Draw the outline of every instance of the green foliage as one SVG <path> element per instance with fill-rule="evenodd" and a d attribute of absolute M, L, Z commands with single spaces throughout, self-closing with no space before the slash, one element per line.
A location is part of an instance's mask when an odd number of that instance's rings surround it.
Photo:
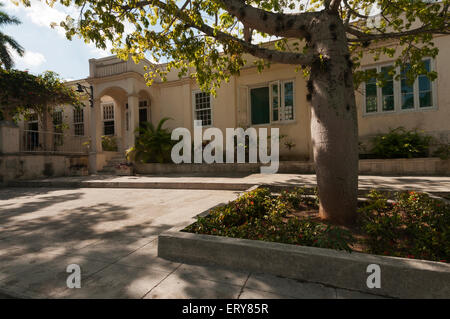
<path fill-rule="evenodd" d="M 267 188 L 259 188 L 241 195 L 237 200 L 211 210 L 208 216 L 199 218 L 195 223 L 187 227 L 184 231 L 196 233 L 285 243 L 350 251 L 355 244 L 363 247 L 363 251 L 368 253 L 411 258 L 417 258 L 436 261 L 450 261 L 450 205 L 442 201 L 431 198 L 427 195 L 415 192 L 402 192 L 395 194 L 395 202 L 389 201 L 385 195 L 377 191 L 371 191 L 366 202 L 358 210 L 358 225 L 352 232 L 345 228 L 330 225 L 310 217 L 292 217 L 293 212 L 303 207 L 309 210 L 318 210 L 316 196 L 309 196 L 304 188 L 284 191 L 278 196 L 272 195 Z"/>
<path fill-rule="evenodd" d="M 116 152 L 118 149 L 117 140 L 115 136 L 103 136 L 101 137 L 102 141 L 102 150 L 105 151 L 111 151 Z"/>
<path fill-rule="evenodd" d="M 169 61 L 163 68 L 148 69 L 147 80 L 150 85 L 157 75 L 164 80 L 171 70 L 176 69 L 179 76 L 189 75 L 197 80 L 202 90 L 214 92 L 221 82 L 228 81 L 232 75 L 238 75 L 246 62 L 244 54 L 250 54 L 257 57 L 255 64 L 260 71 L 275 62 L 280 62 L 289 53 L 299 57 L 307 53 L 311 48 L 303 41 L 288 42 L 284 38 L 308 39 L 308 29 L 312 21 L 329 24 L 330 19 L 314 19 L 330 1 L 324 0 L 299 1 L 289 0 L 261 0 L 244 3 L 251 7 L 242 8 L 236 7 L 242 3 L 221 0 L 159 1 L 93 0 L 47 0 L 48 5 L 59 4 L 75 7 L 80 11 L 59 24 L 64 29 L 69 40 L 77 35 L 103 49 L 111 42 L 114 46 L 114 52 L 124 59 L 132 58 L 137 62 L 148 56 L 154 61 Z M 357 69 L 364 54 L 372 54 L 376 60 L 382 55 L 392 57 L 401 67 L 407 63 L 411 66 L 406 73 L 409 79 L 421 74 L 426 74 L 433 79 L 437 76 L 434 71 L 426 72 L 422 62 L 423 57 L 435 57 L 438 52 L 433 43 L 433 33 L 448 33 L 448 0 L 439 2 L 400 0 L 355 0 L 342 3 L 335 13 L 346 28 L 349 47 L 352 54 L 351 63 Z M 242 19 L 248 19 L 252 25 L 252 34 L 266 40 L 272 36 L 279 37 L 268 55 L 260 54 L 269 52 L 256 41 L 249 43 L 245 40 Z M 298 34 L 289 36 L 284 33 L 290 26 L 293 16 L 286 13 L 287 9 L 296 13 L 295 19 L 306 19 L 302 27 L 292 24 Z M 387 39 L 397 39 L 402 47 L 394 47 L 383 43 Z M 272 13 L 277 13 L 276 19 L 280 23 L 269 23 L 268 15 Z M 357 83 L 364 80 L 365 74 L 357 71 L 355 79 Z M 371 14 L 373 8 L 378 8 L 382 14 L 375 19 Z M 309 66 L 298 63 L 307 75 Z M 16 0 L 27 6 L 32 4 L 29 0 Z M 247 14 L 248 9 L 257 9 L 251 14 Z"/>
<path fill-rule="evenodd" d="M 368 236 L 366 240 L 368 252 L 393 256 L 415 258 L 439 261 L 450 261 L 450 205 L 438 200 L 431 198 L 426 194 L 414 192 L 403 192 L 396 194 L 394 203 L 389 203 L 385 196 L 377 192 L 372 192 L 370 202 L 359 210 L 359 220 L 362 229 Z"/>
<path fill-rule="evenodd" d="M 47 71 L 40 75 L 32 75 L 25 71 L 11 70 L 0 69 L 0 102 L 0 111 L 6 113 L 12 116 L 19 114 L 26 115 L 32 110 L 41 115 L 45 111 L 49 111 L 53 106 L 68 104 L 77 107 L 82 107 L 79 97 L 75 91 L 65 85 L 55 72 Z"/>
<path fill-rule="evenodd" d="M 439 157 L 441 159 L 446 160 L 450 158 L 450 144 L 446 143 L 442 143 L 438 145 L 436 149 L 433 153 L 433 156 Z"/>
<path fill-rule="evenodd" d="M 136 132 L 140 134 L 136 138 L 135 148 L 128 151 L 135 153 L 133 155 L 135 160 L 147 163 L 166 163 L 171 162 L 171 150 L 175 142 L 171 138 L 171 133 L 166 129 L 162 127 L 166 121 L 170 120 L 170 118 L 162 118 L 155 129 L 153 123 L 146 122 L 143 127 L 138 128 Z"/>
<path fill-rule="evenodd" d="M 391 129 L 389 133 L 374 137 L 372 141 L 373 145 L 371 152 L 377 158 L 409 158 L 428 157 L 429 147 L 432 140 L 432 137 L 424 135 L 416 131 L 407 131 L 404 127 L 399 127 L 395 129 Z"/>
<path fill-rule="evenodd" d="M 187 227 L 184 231 L 206 234 L 277 242 L 351 251 L 350 246 L 354 241 L 352 235 L 346 230 L 335 226 L 325 225 L 310 218 L 290 218 L 286 220 L 286 216 L 302 203 L 306 205 L 311 202 L 303 189 L 296 189 L 292 191 L 285 191 L 279 196 L 272 196 L 267 188 L 259 188 L 241 196 L 235 201 L 221 207 L 213 209 L 207 217 L 199 217 L 197 222 Z"/>
<path fill-rule="evenodd" d="M 18 43 L 11 37 L 1 32 L 0 33 L 0 67 L 8 70 L 12 68 L 14 64 L 9 47 L 16 51 L 19 56 L 23 56 L 24 50 L 22 46 Z M 21 23 L 18 19 L 9 15 L 5 11 L 0 10 L 0 28 L 5 25 L 9 25 L 13 24 L 17 25 Z M 4 4 L 0 2 L 0 9 Z"/>

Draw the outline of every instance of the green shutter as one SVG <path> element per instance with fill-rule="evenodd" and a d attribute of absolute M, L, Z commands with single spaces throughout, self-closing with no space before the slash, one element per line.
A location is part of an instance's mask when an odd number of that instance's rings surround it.
<path fill-rule="evenodd" d="M 251 116 L 252 124 L 256 125 L 257 124 L 266 124 L 270 123 L 270 116 L 269 93 L 269 87 L 262 87 L 260 88 L 251 89 Z"/>

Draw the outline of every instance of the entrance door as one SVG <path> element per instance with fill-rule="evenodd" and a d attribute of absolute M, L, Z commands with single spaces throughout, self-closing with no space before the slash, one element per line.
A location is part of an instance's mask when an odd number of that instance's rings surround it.
<path fill-rule="evenodd" d="M 139 101 L 139 127 L 141 127 L 141 128 L 145 126 L 145 123 L 150 121 L 149 117 L 149 113 L 148 104 L 147 100 L 143 100 Z"/>
<path fill-rule="evenodd" d="M 27 124 L 27 128 L 28 130 L 25 135 L 25 149 L 28 151 L 33 151 L 37 149 L 39 145 L 39 129 L 38 118 L 36 114 L 32 114 L 29 119 Z"/>

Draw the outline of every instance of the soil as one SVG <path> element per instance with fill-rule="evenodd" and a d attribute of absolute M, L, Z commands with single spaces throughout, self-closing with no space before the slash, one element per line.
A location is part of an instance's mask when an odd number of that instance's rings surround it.
<path fill-rule="evenodd" d="M 303 219 L 304 218 L 310 218 L 314 221 L 320 223 L 324 225 L 336 226 L 336 225 L 326 220 L 322 219 L 319 215 L 319 211 L 316 209 L 311 209 L 311 207 L 303 203 L 301 203 L 299 208 L 291 213 L 286 215 L 286 218 L 283 219 L 286 223 L 288 219 L 293 218 Z M 363 233 L 362 230 L 355 226 L 351 228 L 342 226 L 337 227 L 348 230 L 354 237 L 357 241 L 354 245 L 349 245 L 352 250 L 356 252 L 362 252 L 366 251 L 368 247 L 362 243 L 368 236 Z"/>

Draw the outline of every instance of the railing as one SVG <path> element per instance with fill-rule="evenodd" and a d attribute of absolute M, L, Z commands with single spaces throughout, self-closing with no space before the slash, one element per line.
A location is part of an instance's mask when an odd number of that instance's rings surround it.
<path fill-rule="evenodd" d="M 122 62 L 111 63 L 113 64 L 100 65 L 96 65 L 95 68 L 95 76 L 98 77 L 105 77 L 123 73 L 127 72 L 127 62 L 120 61 Z"/>
<path fill-rule="evenodd" d="M 89 149 L 89 136 L 84 136 L 70 135 L 62 133 L 28 130 L 21 130 L 20 135 L 20 151 L 28 153 L 41 153 L 64 154 L 87 154 Z"/>

